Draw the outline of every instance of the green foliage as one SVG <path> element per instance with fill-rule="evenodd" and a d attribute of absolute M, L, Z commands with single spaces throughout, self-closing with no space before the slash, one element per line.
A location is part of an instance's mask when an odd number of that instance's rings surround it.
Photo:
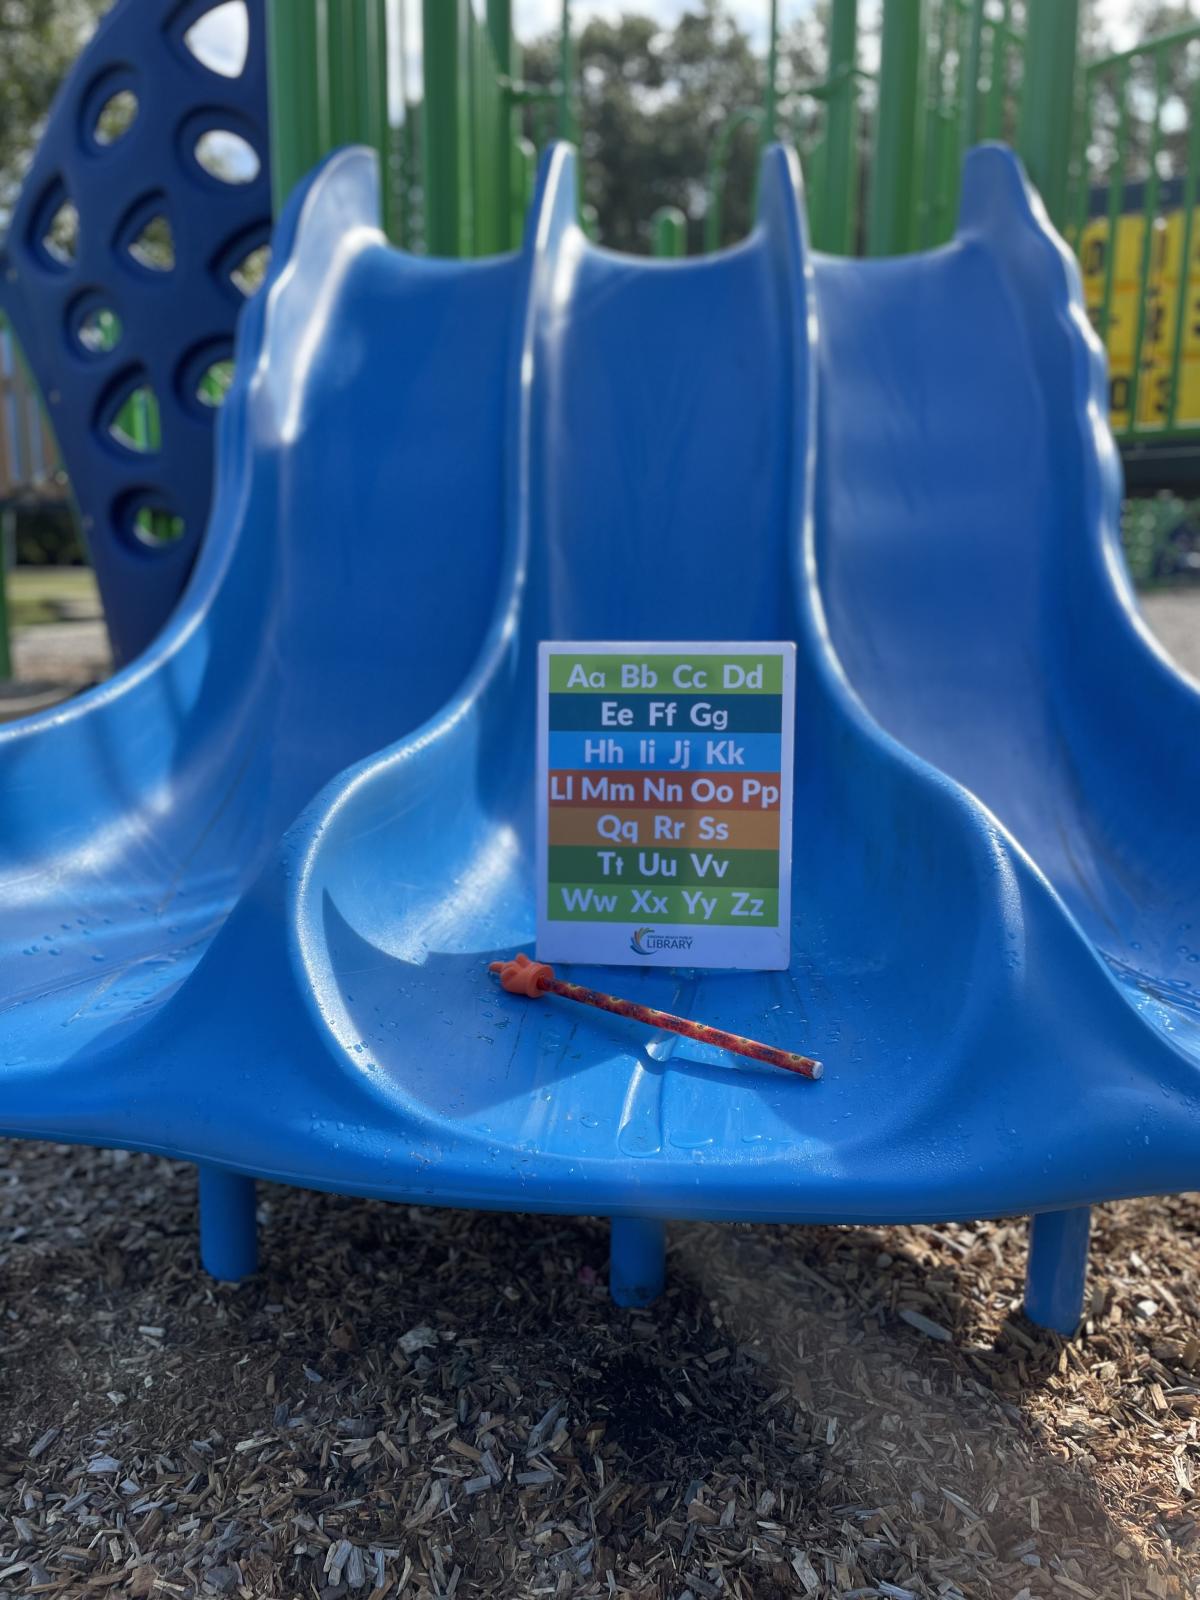
<path fill-rule="evenodd" d="M 586 202 L 596 208 L 600 241 L 617 250 L 647 252 L 650 247 L 650 218 L 661 205 L 678 205 L 689 219 L 689 254 L 700 251 L 708 164 L 719 130 L 734 111 L 763 102 L 765 66 L 742 31 L 717 0 L 701 0 L 669 30 L 648 16 L 625 12 L 618 21 L 590 20 L 576 41 L 579 116 Z M 746 129 L 736 139 L 727 174 L 723 212 L 725 241 L 743 236 L 751 222 L 757 157 L 754 129 Z M 560 43 L 556 34 L 531 43 L 524 52 L 524 78 L 532 84 L 549 85 L 557 79 Z M 803 40 L 792 36 L 781 60 L 781 81 L 814 77 Z M 542 109 L 528 109 L 526 132 L 540 145 L 554 127 Z"/>
<path fill-rule="evenodd" d="M 15 557 L 18 565 L 33 567 L 48 566 L 75 566 L 86 562 L 86 555 L 69 505 L 64 501 L 32 503 L 17 508 Z"/>
<path fill-rule="evenodd" d="M 1172 492 L 1162 491 L 1153 497 L 1127 500 L 1122 505 L 1121 534 L 1124 551 L 1132 579 L 1139 588 L 1150 588 L 1175 582 L 1194 581 L 1197 570 L 1196 556 L 1200 551 L 1200 503 L 1185 501 Z"/>
<path fill-rule="evenodd" d="M 0 0 L 0 222 L 7 215 L 60 81 L 74 61 L 107 0 Z"/>

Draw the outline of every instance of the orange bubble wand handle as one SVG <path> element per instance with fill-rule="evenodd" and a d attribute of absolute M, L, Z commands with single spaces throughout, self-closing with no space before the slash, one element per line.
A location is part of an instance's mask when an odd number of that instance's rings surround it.
<path fill-rule="evenodd" d="M 512 960 L 491 962 L 489 970 L 498 974 L 505 991 L 534 998 L 550 993 L 698 1041 L 815 1080 L 823 1075 L 821 1062 L 800 1054 L 787 1051 L 596 990 L 557 979 L 550 965 L 533 961 L 519 952 Z"/>

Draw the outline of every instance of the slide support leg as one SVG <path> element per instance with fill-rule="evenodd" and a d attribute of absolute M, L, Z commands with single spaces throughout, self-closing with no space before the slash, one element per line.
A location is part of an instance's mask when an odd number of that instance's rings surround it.
<path fill-rule="evenodd" d="M 204 1269 L 218 1280 L 237 1281 L 254 1273 L 257 1267 L 257 1241 L 255 1207 L 255 1181 L 250 1178 L 201 1164 L 199 1171 L 200 1254 Z"/>
<path fill-rule="evenodd" d="M 663 1291 L 665 1276 L 666 1224 L 660 1220 L 621 1217 L 612 1219 L 610 1245 L 610 1292 L 615 1303 L 624 1307 L 646 1306 Z"/>
<path fill-rule="evenodd" d="M 1082 1317 L 1090 1222 L 1090 1207 L 1085 1206 L 1035 1215 L 1031 1221 L 1024 1310 L 1032 1322 L 1066 1336 L 1074 1334 Z"/>

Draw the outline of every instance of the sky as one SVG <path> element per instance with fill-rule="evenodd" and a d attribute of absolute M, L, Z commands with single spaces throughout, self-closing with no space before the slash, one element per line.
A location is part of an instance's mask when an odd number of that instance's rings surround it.
<path fill-rule="evenodd" d="M 687 7 L 687 0 L 574 0 L 573 13 L 579 25 L 595 15 L 613 19 L 624 10 L 635 10 L 658 17 L 667 25 L 673 24 Z M 560 0 L 514 0 L 515 27 L 519 37 L 533 37 L 557 27 L 561 9 Z M 765 49 L 770 0 L 726 0 L 726 8 L 750 36 L 756 48 Z M 1128 0 L 1098 0 L 1097 9 L 1115 35 L 1117 48 L 1125 48 L 1137 41 L 1127 20 L 1131 8 Z M 785 26 L 812 9 L 813 0 L 779 0 L 780 24 Z"/>
<path fill-rule="evenodd" d="M 574 26 L 580 26 L 593 17 L 615 19 L 624 11 L 636 11 L 659 18 L 666 25 L 673 25 L 688 7 L 688 0 L 573 0 L 572 13 Z M 561 0 L 514 0 L 514 26 L 519 38 L 532 38 L 558 27 L 561 10 Z M 750 36 L 757 48 L 765 48 L 769 9 L 768 0 L 727 0 L 726 9 Z M 813 0 L 781 0 L 781 22 L 791 21 L 790 13 L 802 14 L 812 9 Z"/>

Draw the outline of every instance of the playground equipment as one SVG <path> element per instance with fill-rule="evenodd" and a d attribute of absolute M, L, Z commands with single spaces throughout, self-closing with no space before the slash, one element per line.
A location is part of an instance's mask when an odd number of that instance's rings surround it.
<path fill-rule="evenodd" d="M 733 109 L 713 145 L 705 223 L 706 249 L 722 243 L 722 194 L 732 144 L 754 128 L 761 143 L 783 126 L 798 143 L 810 178 L 813 237 L 817 248 L 839 254 L 894 255 L 944 242 L 952 235 L 962 153 L 980 138 L 1014 143 L 1040 189 L 1051 218 L 1073 243 L 1083 264 L 1088 308 L 1108 353 L 1111 372 L 1110 417 L 1133 488 L 1193 490 L 1200 475 L 1200 334 L 1200 236 L 1193 225 L 1200 181 L 1200 25 L 1191 25 L 1088 64 L 1079 76 L 1078 116 L 1071 125 L 1075 97 L 1062 88 L 1075 79 L 1077 8 L 1073 1 L 1027 7 L 1028 39 L 1012 22 L 1012 6 L 999 0 L 890 0 L 884 10 L 877 69 L 865 69 L 857 0 L 831 0 L 824 77 L 779 97 L 771 70 L 763 104 Z"/>
<path fill-rule="evenodd" d="M 121 0 L 105 18 L 60 95 L 0 250 L 0 304 L 37 379 L 76 499 L 118 660 L 130 659 L 152 639 L 181 593 L 200 543 L 210 504 L 215 386 L 232 353 L 235 319 L 251 285 L 244 272 L 270 236 L 270 194 L 266 163 L 266 49 L 260 5 L 246 5 L 246 57 L 238 72 L 207 64 L 195 53 L 193 28 L 211 6 L 200 0 L 181 7 Z"/>
<path fill-rule="evenodd" d="M 538 88 L 523 81 L 508 0 L 488 0 L 484 21 L 469 0 L 425 0 L 422 99 L 389 126 L 386 73 L 390 34 L 406 85 L 404 5 L 358 0 L 118 0 L 62 93 L 12 224 L 0 288 L 56 433 L 96 568 L 117 661 L 132 659 L 168 617 L 190 572 L 210 507 L 212 422 L 228 381 L 233 327 L 243 295 L 258 281 L 270 219 L 269 171 L 277 203 L 322 156 L 345 142 L 368 143 L 382 160 L 385 228 L 396 242 L 443 256 L 486 255 L 517 247 L 531 189 L 534 149 L 520 131 L 526 106 L 543 138 L 552 113 L 562 136 L 572 134 L 574 65 L 569 4 L 563 4 L 559 82 Z M 857 0 L 833 0 L 824 78 L 785 96 L 777 92 L 779 7 L 773 4 L 763 104 L 735 111 L 715 141 L 705 231 L 709 249 L 720 241 L 723 174 L 732 142 L 753 127 L 762 141 L 784 126 L 798 138 L 811 177 L 814 242 L 835 253 L 895 254 L 950 238 L 962 151 L 980 137 L 1014 139 L 1047 199 L 1052 218 L 1075 239 L 1084 263 L 1089 307 L 1110 350 L 1113 419 L 1135 484 L 1188 486 L 1200 424 L 1189 375 L 1198 361 L 1192 233 L 1200 120 L 1188 119 L 1186 171 L 1159 181 L 1159 163 L 1183 138 L 1174 128 L 1190 81 L 1200 81 L 1200 26 L 1091 65 L 1083 76 L 1081 132 L 1072 153 L 1068 97 L 1058 91 L 1075 73 L 1075 0 L 1028 9 L 1029 40 L 1015 28 L 1007 0 L 888 0 L 875 70 L 864 70 Z M 213 61 L 196 43 L 217 12 L 245 13 L 245 61 Z M 655 253 L 677 254 L 686 240 L 675 220 L 653 233 Z M 239 158 L 213 163 L 213 135 L 243 142 Z M 869 178 L 859 156 L 870 143 Z"/>
<path fill-rule="evenodd" d="M 491 0 L 486 27 L 467 3 L 425 5 L 425 117 L 408 106 L 397 142 L 388 121 L 386 0 L 117 0 L 62 89 L 0 251 L 0 301 L 40 388 L 79 510 L 118 663 L 133 659 L 157 634 L 182 592 L 199 548 L 211 501 L 213 424 L 229 380 L 235 318 L 261 277 L 273 206 L 323 155 L 345 143 L 363 142 L 378 151 L 384 172 L 385 222 L 396 241 L 448 255 L 489 254 L 516 246 L 532 189 L 534 151 L 519 132 L 519 106 L 545 98 L 557 105 L 560 127 L 570 125 L 569 81 L 542 92 L 522 83 L 508 4 Z M 246 47 L 240 62 L 212 51 L 212 19 L 240 11 Z M 24 408 L 25 435 L 42 429 L 35 411 Z"/>
<path fill-rule="evenodd" d="M 0 594 L 2 598 L 5 571 L 13 560 L 17 505 L 62 497 L 62 474 L 53 443 L 43 423 L 38 396 L 26 372 L 10 331 L 0 318 Z M 12 664 L 6 609 L 0 597 L 0 682 L 11 676 Z"/>
<path fill-rule="evenodd" d="M 927 1220 L 1034 1211 L 1029 1314 L 1067 1332 L 1079 1315 L 1090 1201 L 1191 1186 L 1200 1179 L 1200 1022 L 1194 817 L 1200 702 L 1138 623 L 1116 549 L 1116 458 L 1097 411 L 1104 379 L 1073 264 L 1002 149 L 972 153 L 953 247 L 881 263 L 808 256 L 795 158 L 774 147 L 762 166 L 759 226 L 737 250 L 690 262 L 645 262 L 592 248 L 578 226 L 573 156 L 561 146 L 547 158 L 523 252 L 476 263 L 414 260 L 387 247 L 373 159 L 361 150 L 334 155 L 287 206 L 265 289 L 242 314 L 233 387 L 221 416 L 216 506 L 194 578 L 167 629 L 131 669 L 64 708 L 0 731 L 0 963 L 6 1004 L 0 1123 L 6 1133 L 152 1148 L 199 1164 L 203 1258 L 224 1277 L 254 1267 L 254 1177 L 416 1201 L 613 1217 L 613 1293 L 639 1303 L 661 1283 L 664 1219 Z M 823 1060 L 816 1085 L 590 1010 L 571 1017 L 498 992 L 488 965 L 529 940 L 533 924 L 533 665 L 539 638 L 792 638 L 798 643 L 792 965 L 786 973 L 624 971 L 639 1001 Z"/>
<path fill-rule="evenodd" d="M 714 250 L 722 241 L 722 195 L 731 144 L 743 127 L 755 127 L 763 144 L 785 127 L 800 149 L 811 182 L 809 202 L 814 246 L 835 254 L 894 255 L 944 242 L 954 231 L 962 157 L 980 139 L 1017 141 L 1057 213 L 1058 189 L 1066 174 L 1061 118 L 1052 108 L 1071 105 L 1057 90 L 1074 73 L 1076 1 L 1031 10 L 1032 48 L 1013 24 L 1010 0 L 992 8 L 983 0 L 892 0 L 883 8 L 876 70 L 864 69 L 858 0 L 832 0 L 826 37 L 825 77 L 778 95 L 778 6 L 772 5 L 765 103 L 733 110 L 715 141 L 708 177 L 706 247 Z M 1031 73 L 1044 75 L 1049 88 L 1019 93 L 1027 59 Z M 866 219 L 863 237 L 857 229 L 860 210 Z M 1054 103 L 1047 116 L 1042 109 L 1046 99 Z M 869 167 L 861 157 L 869 142 Z"/>
<path fill-rule="evenodd" d="M 37 393 L 26 372 L 10 330 L 0 320 L 0 504 L 27 494 L 54 490 L 62 472 L 53 444 L 43 423 Z"/>
<path fill-rule="evenodd" d="M 1089 313 L 1108 351 L 1110 370 L 1109 410 L 1111 425 L 1124 446 L 1131 482 L 1152 487 L 1194 483 L 1198 472 L 1195 445 L 1200 429 L 1200 253 L 1200 235 L 1194 225 L 1200 178 L 1200 118 L 1196 114 L 1200 67 L 1200 26 L 1189 27 L 1089 65 L 1085 73 L 1080 154 L 1075 167 L 1072 230 L 1083 268 Z"/>

